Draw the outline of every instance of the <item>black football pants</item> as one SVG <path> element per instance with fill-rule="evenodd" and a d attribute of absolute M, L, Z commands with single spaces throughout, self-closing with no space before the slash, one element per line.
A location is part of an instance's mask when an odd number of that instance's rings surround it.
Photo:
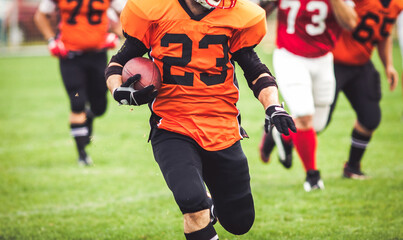
<path fill-rule="evenodd" d="M 107 55 L 105 51 L 100 52 L 89 52 L 73 56 L 70 58 L 60 58 L 60 69 L 64 85 L 70 100 L 71 111 L 75 113 L 84 112 L 86 104 L 89 104 L 91 110 L 95 116 L 100 116 L 105 112 L 107 105 L 107 96 L 106 98 L 107 88 L 104 76 L 104 72 L 107 62 Z"/>
<path fill-rule="evenodd" d="M 367 129 L 371 130 L 375 130 L 381 122 L 381 111 L 380 106 L 381 94 L 380 75 L 370 60 L 369 62 L 361 66 L 351 66 L 334 63 L 336 82 L 336 91 L 334 101 L 331 107 L 328 123 L 329 124 L 333 112 L 335 108 L 339 92 L 342 90 L 356 113 L 358 122 Z"/>
<path fill-rule="evenodd" d="M 228 231 L 234 234 L 244 234 L 250 229 L 254 221 L 254 205 L 250 185 L 249 167 L 239 141 L 232 146 L 226 149 L 218 151 L 207 151 L 202 148 L 191 138 L 183 135 L 159 129 L 154 129 L 151 138 L 152 145 L 155 159 L 159 165 L 168 186 L 172 192 L 176 202 L 183 213 L 191 213 L 210 208 L 210 202 L 206 194 L 205 184 L 211 194 L 218 219 L 221 225 Z"/>

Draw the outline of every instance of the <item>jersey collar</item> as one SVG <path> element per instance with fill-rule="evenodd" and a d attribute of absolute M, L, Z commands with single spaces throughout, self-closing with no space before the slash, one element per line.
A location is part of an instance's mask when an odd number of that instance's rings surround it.
<path fill-rule="evenodd" d="M 214 9 L 209 10 L 202 14 L 198 15 L 194 15 L 188 7 L 185 2 L 185 0 L 178 0 L 183 9 L 184 9 L 191 19 L 198 21 L 202 20 L 205 16 L 207 16 L 210 12 L 214 10 Z"/>

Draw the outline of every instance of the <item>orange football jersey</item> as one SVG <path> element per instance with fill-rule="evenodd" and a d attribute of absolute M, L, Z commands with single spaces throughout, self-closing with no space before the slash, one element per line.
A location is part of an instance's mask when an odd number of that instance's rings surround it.
<path fill-rule="evenodd" d="M 109 22 L 106 12 L 110 4 L 110 0 L 54 0 L 58 7 L 60 14 L 60 24 L 59 22 L 60 37 L 66 48 L 71 51 L 83 51 L 100 49 L 103 45 L 106 39 Z"/>
<path fill-rule="evenodd" d="M 130 36 L 141 40 L 150 51 L 150 55 L 160 70 L 162 75 L 163 83 L 158 95 L 152 106 L 153 112 L 161 118 L 158 127 L 170 131 L 179 133 L 191 137 L 203 148 L 210 151 L 220 150 L 229 147 L 242 138 L 240 134 L 240 127 L 237 119 L 239 112 L 236 106 L 239 96 L 239 91 L 234 79 L 234 65 L 231 61 L 232 53 L 242 48 L 253 46 L 259 43 L 266 33 L 266 23 L 264 10 L 247 0 L 238 0 L 234 8 L 228 9 L 216 9 L 202 16 L 194 16 L 187 7 L 183 0 L 129 0 L 121 14 L 122 29 Z"/>
<path fill-rule="evenodd" d="M 355 9 L 360 19 L 357 28 L 352 32 L 344 31 L 338 41 L 337 41 L 335 49 L 333 50 L 335 62 L 350 65 L 363 65 L 369 61 L 373 50 L 376 45 L 390 35 L 394 24 L 398 15 L 403 9 L 403 0 L 354 0 L 355 4 Z"/>

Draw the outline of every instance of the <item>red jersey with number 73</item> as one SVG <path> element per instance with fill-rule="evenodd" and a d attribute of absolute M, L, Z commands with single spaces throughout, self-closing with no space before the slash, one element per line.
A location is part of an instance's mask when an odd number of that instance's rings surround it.
<path fill-rule="evenodd" d="M 159 128 L 178 133 L 191 137 L 203 148 L 210 151 L 215 151 L 227 148 L 242 138 L 240 134 L 240 126 L 237 119 L 239 112 L 236 106 L 239 96 L 239 91 L 234 79 L 234 66 L 231 60 L 232 53 L 242 48 L 254 46 L 259 43 L 266 33 L 266 26 L 265 13 L 261 8 L 247 0 L 238 0 L 234 8 L 228 9 L 215 9 L 202 16 L 194 16 L 187 7 L 184 0 L 129 0 L 121 14 L 122 29 L 130 36 L 141 40 L 149 50 L 152 58 L 161 72 L 163 81 L 162 86 L 156 99 L 152 105 L 153 112 L 160 117 Z"/>
<path fill-rule="evenodd" d="M 344 31 L 339 39 L 333 52 L 335 58 L 335 62 L 350 65 L 362 65 L 366 63 L 370 60 L 373 49 L 378 43 L 389 36 L 393 28 L 393 26 L 399 13 L 403 10 L 403 0 L 354 0 L 356 6 L 355 9 L 360 19 L 358 25 L 353 32 Z"/>
<path fill-rule="evenodd" d="M 336 41 L 341 32 L 341 28 L 337 23 L 333 14 L 329 0 L 278 0 L 278 13 L 277 17 L 278 21 L 277 34 L 277 47 L 287 49 L 288 51 L 300 56 L 310 58 L 323 56 L 333 49 Z"/>

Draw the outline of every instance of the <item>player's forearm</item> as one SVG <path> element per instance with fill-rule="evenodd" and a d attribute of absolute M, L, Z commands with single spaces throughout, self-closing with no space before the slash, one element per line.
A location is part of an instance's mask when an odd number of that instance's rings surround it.
<path fill-rule="evenodd" d="M 271 87 L 264 88 L 260 93 L 258 97 L 259 100 L 265 109 L 266 109 L 271 105 L 280 105 L 279 103 L 278 94 L 278 90 L 276 86 L 269 86 Z"/>
<path fill-rule="evenodd" d="M 396 70 L 393 65 L 392 48 L 392 44 L 393 44 L 391 35 L 386 38 L 378 44 L 378 52 L 385 69 L 387 80 L 389 84 L 389 89 L 392 91 L 396 88 L 397 84 L 398 74 Z"/>
<path fill-rule="evenodd" d="M 118 35 L 120 39 L 123 39 L 124 38 L 121 25 L 120 22 L 115 24 L 111 27 L 112 32 Z"/>
<path fill-rule="evenodd" d="M 401 56 L 403 56 L 403 13 L 402 11 L 397 19 L 397 22 L 396 22 L 398 38 L 400 48 Z M 403 65 L 403 62 L 402 63 Z"/>
<path fill-rule="evenodd" d="M 110 24 L 110 31 L 114 33 L 120 37 L 118 38 L 122 38 L 124 37 L 123 34 L 120 19 L 120 12 L 116 11 L 111 5 L 111 8 L 108 9 L 107 14 Z"/>
<path fill-rule="evenodd" d="M 399 44 L 400 48 L 401 55 L 403 58 L 403 12 L 401 12 L 397 20 L 397 24 L 396 22 L 397 27 L 397 31 Z M 402 72 L 401 80 L 402 92 L 403 90 L 403 74 Z M 403 65 L 403 60 L 402 62 L 402 67 Z"/>
<path fill-rule="evenodd" d="M 108 77 L 106 81 L 107 85 L 107 86 L 110 92 L 113 94 L 113 90 L 121 86 L 122 82 L 122 76 L 118 74 L 114 74 L 109 76 Z M 111 66 L 121 66 L 120 64 L 113 62 L 111 62 L 108 67 Z"/>
<path fill-rule="evenodd" d="M 385 69 L 390 68 L 388 67 L 393 67 L 392 48 L 392 43 L 393 45 L 392 38 L 389 34 L 389 36 L 379 43 L 377 49 L 378 47 L 378 53 L 381 60 L 383 64 Z"/>
<path fill-rule="evenodd" d="M 117 75 L 111 75 L 107 80 L 107 86 L 110 92 L 113 94 L 113 90 L 117 88 L 122 84 L 122 80 L 121 76 Z"/>
<path fill-rule="evenodd" d="M 34 21 L 37 27 L 42 34 L 45 39 L 48 40 L 51 38 L 52 38 L 56 35 L 55 34 L 51 26 L 50 20 L 49 19 L 47 15 L 39 11 L 37 11 L 34 16 Z"/>
<path fill-rule="evenodd" d="M 357 26 L 358 22 L 358 16 L 353 7 L 348 5 L 344 0 L 330 0 L 330 3 L 334 13 L 336 20 L 340 26 L 346 30 L 350 31 L 354 29 Z"/>

